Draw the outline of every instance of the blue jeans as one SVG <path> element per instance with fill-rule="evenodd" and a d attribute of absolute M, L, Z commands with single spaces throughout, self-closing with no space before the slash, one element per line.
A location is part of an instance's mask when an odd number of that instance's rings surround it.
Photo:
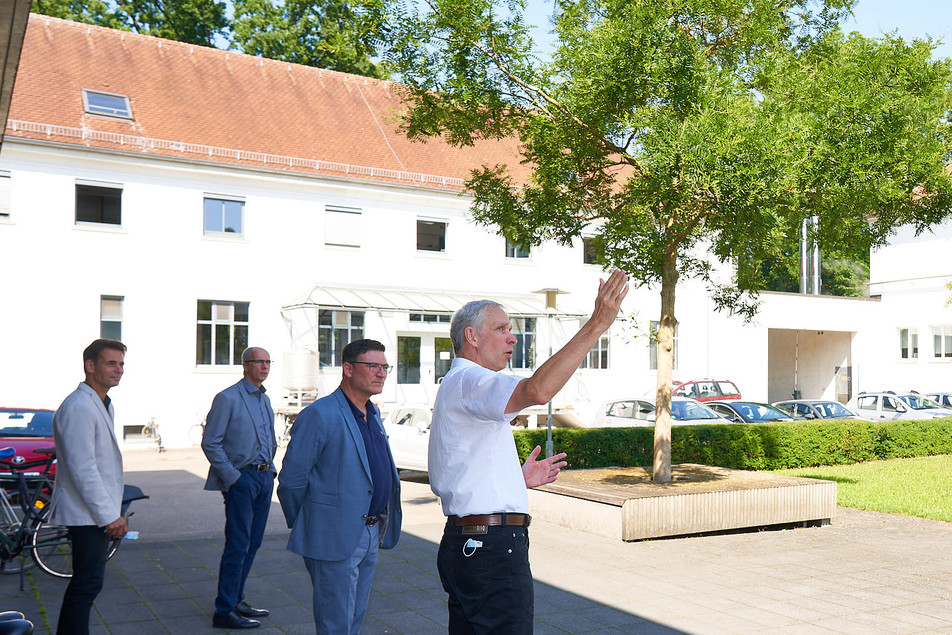
<path fill-rule="evenodd" d="M 355 551 L 350 557 L 340 561 L 328 561 L 304 558 L 305 564 L 313 583 L 313 609 L 317 635 L 358 635 L 366 612 L 379 550 L 379 523 L 363 529 L 361 538 Z"/>
<path fill-rule="evenodd" d="M 72 546 L 73 568 L 73 575 L 64 594 L 57 626 L 57 635 L 85 635 L 89 633 L 89 617 L 93 603 L 103 586 L 109 539 L 102 527 L 92 526 L 70 526 L 68 530 Z"/>
<path fill-rule="evenodd" d="M 534 602 L 533 582 L 528 558 L 529 540 L 527 527 L 489 526 L 486 534 L 462 534 L 462 527 L 455 527 L 448 521 L 439 547 L 437 563 L 440 578 L 448 597 L 449 624 L 448 631 L 451 635 L 491 635 L 500 633 L 529 635 L 533 632 Z M 470 539 L 479 542 L 480 546 L 466 546 Z"/>
<path fill-rule="evenodd" d="M 218 594 L 215 601 L 215 614 L 226 614 L 234 611 L 237 604 L 244 600 L 244 586 L 258 549 L 262 542 L 270 508 L 275 474 L 269 471 L 260 472 L 245 468 L 236 483 L 223 493 L 225 508 L 225 543 L 219 571 Z"/>

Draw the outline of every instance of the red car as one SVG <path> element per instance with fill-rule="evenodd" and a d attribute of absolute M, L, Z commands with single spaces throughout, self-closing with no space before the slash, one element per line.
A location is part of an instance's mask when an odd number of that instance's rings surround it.
<path fill-rule="evenodd" d="M 728 380 L 705 380 L 688 381 L 681 383 L 675 381 L 672 392 L 674 396 L 691 398 L 701 402 L 712 401 L 739 400 L 743 397 L 734 383 Z"/>
<path fill-rule="evenodd" d="M 53 448 L 54 444 L 52 425 L 53 411 L 44 409 L 0 407 L 0 448 L 13 447 L 16 453 L 9 458 L 0 461 L 0 472 L 6 471 L 2 464 L 21 465 L 25 463 L 48 459 L 46 455 L 36 452 L 36 448 Z M 53 463 L 50 473 L 55 474 L 56 463 Z M 35 471 L 41 472 L 45 466 L 38 466 Z"/>

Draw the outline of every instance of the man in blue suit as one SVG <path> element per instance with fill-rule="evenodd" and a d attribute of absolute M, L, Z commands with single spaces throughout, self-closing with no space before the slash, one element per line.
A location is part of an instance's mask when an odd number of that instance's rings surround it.
<path fill-rule="evenodd" d="M 202 448 L 210 464 L 205 489 L 222 491 L 225 507 L 225 543 L 221 560 L 213 627 L 239 629 L 259 627 L 261 622 L 251 618 L 268 616 L 269 610 L 251 607 L 244 599 L 244 586 L 256 553 L 261 544 L 268 517 L 276 472 L 273 461 L 277 446 L 274 430 L 274 414 L 263 384 L 270 371 L 271 361 L 266 349 L 251 347 L 242 352 L 243 380 L 217 394 L 207 417 L 202 443 Z"/>
<path fill-rule="evenodd" d="M 302 556 L 313 583 L 313 611 L 318 635 L 358 635 L 366 611 L 379 548 L 393 548 L 398 541 L 401 525 L 400 483 L 378 409 L 369 399 L 382 391 L 389 369 L 383 344 L 374 340 L 357 340 L 347 345 L 342 351 L 342 381 L 336 391 L 305 408 L 295 421 L 279 478 L 278 496 L 291 533 L 287 549 Z"/>

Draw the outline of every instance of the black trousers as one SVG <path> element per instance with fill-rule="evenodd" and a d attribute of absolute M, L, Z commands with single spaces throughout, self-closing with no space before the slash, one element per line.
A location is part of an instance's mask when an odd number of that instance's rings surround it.
<path fill-rule="evenodd" d="M 93 603 L 103 586 L 107 552 L 110 540 L 101 527 L 93 526 L 70 526 L 68 529 L 72 545 L 73 565 L 73 575 L 63 597 L 56 631 L 57 635 L 89 635 L 89 617 Z"/>
<path fill-rule="evenodd" d="M 448 632 L 452 635 L 486 635 L 504 633 L 508 635 L 531 634 L 533 629 L 534 590 L 528 557 L 529 541 L 527 527 L 490 526 L 485 534 L 462 534 L 463 527 L 456 527 L 447 522 L 438 552 L 438 569 L 443 587 L 448 594 L 449 625 Z"/>

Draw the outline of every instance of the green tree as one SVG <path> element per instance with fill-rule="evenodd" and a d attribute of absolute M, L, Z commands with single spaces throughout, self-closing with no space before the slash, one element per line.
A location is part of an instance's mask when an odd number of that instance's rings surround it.
<path fill-rule="evenodd" d="M 943 169 L 949 155 L 950 61 L 931 61 L 931 41 L 907 43 L 889 35 L 878 41 L 841 33 L 836 25 L 850 12 L 853 0 L 555 0 L 554 30 L 557 43 L 549 61 L 538 57 L 524 22 L 523 0 L 429 0 L 424 7 L 392 0 L 384 56 L 401 76 L 407 108 L 402 127 L 412 140 L 438 135 L 454 145 L 469 145 L 479 139 L 518 136 L 522 147 L 520 164 L 483 166 L 468 179 L 475 221 L 498 228 L 513 241 L 531 246 L 549 240 L 566 243 L 584 230 L 596 232 L 603 264 L 627 270 L 635 284 L 660 287 L 661 304 L 653 478 L 660 482 L 670 481 L 670 400 L 676 288 L 681 277 L 704 279 L 718 307 L 749 319 L 756 310 L 756 292 L 765 286 L 763 262 L 778 259 L 806 216 L 819 215 L 819 245 L 866 249 L 883 242 L 893 226 L 910 222 L 921 228 L 948 214 L 952 185 Z M 733 280 L 721 280 L 707 255 L 732 265 Z"/>
<path fill-rule="evenodd" d="M 375 0 L 357 0 L 353 2 L 342 2 L 338 0 L 285 0 L 276 3 L 272 0 L 234 0 L 233 28 L 235 46 L 244 53 L 301 64 L 371 77 L 386 78 L 387 73 L 384 67 L 372 59 L 379 32 L 380 4 Z"/>
<path fill-rule="evenodd" d="M 372 77 L 387 78 L 386 67 L 372 58 L 380 35 L 381 0 L 236 0 L 232 2 L 233 16 L 229 21 L 226 0 L 34 0 L 33 10 L 42 14 L 199 45 L 233 49 L 252 55 Z"/>
<path fill-rule="evenodd" d="M 113 28 L 132 31 L 146 35 L 206 46 L 216 46 L 216 40 L 227 37 L 226 3 L 222 0 L 34 0 L 32 10 L 38 13 Z"/>

